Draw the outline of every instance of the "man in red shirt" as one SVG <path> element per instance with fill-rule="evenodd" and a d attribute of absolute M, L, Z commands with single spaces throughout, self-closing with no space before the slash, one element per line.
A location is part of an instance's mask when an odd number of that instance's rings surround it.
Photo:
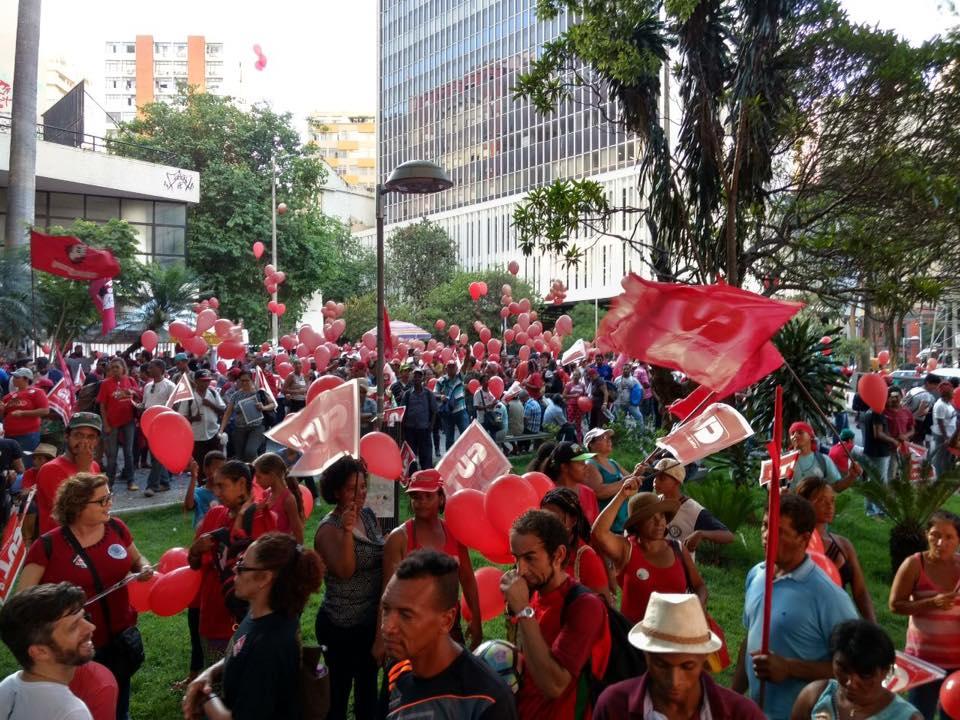
<path fill-rule="evenodd" d="M 68 478 L 79 472 L 100 473 L 100 466 L 94 459 L 99 453 L 99 445 L 102 428 L 101 418 L 95 414 L 86 412 L 76 412 L 71 418 L 66 431 L 66 450 L 64 454 L 44 464 L 37 476 L 37 490 L 36 499 L 38 514 L 39 533 L 42 534 L 57 527 L 57 523 L 52 517 L 52 506 L 59 486 Z"/>
<path fill-rule="evenodd" d="M 514 522 L 510 535 L 511 552 L 517 560 L 517 568 L 504 574 L 500 585 L 513 623 L 518 627 L 517 640 L 523 651 L 525 660 L 524 680 L 516 697 L 519 717 L 529 720 L 573 720 L 578 701 L 589 703 L 589 697 L 578 697 L 579 678 L 583 672 L 590 672 L 590 661 L 605 663 L 610 647 L 605 606 L 600 597 L 591 592 L 579 593 L 570 603 L 565 603 L 566 596 L 577 583 L 565 573 L 568 532 L 560 519 L 545 510 L 529 510 Z M 583 717 L 590 720 L 589 708 Z"/>
<path fill-rule="evenodd" d="M 23 452 L 31 452 L 39 445 L 41 420 L 49 414 L 49 406 L 46 393 L 42 390 L 31 386 L 33 379 L 33 372 L 28 368 L 20 368 L 12 373 L 11 384 L 14 390 L 5 396 L 0 404 L 5 438 L 17 441 Z M 24 465 L 30 467 L 29 455 Z"/>
<path fill-rule="evenodd" d="M 101 383 L 97 397 L 103 422 L 103 435 L 107 461 L 106 473 L 112 490 L 116 476 L 119 445 L 122 440 L 124 466 L 120 478 L 126 481 L 128 490 L 135 491 L 139 489 L 134 480 L 134 470 L 133 449 L 136 425 L 135 420 L 135 406 L 141 401 L 141 392 L 137 382 L 126 373 L 126 367 L 122 359 L 116 358 L 110 362 L 107 378 Z"/>

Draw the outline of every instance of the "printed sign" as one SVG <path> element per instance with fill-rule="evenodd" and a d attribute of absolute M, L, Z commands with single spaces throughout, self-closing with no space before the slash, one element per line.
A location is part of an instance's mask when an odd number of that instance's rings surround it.
<path fill-rule="evenodd" d="M 448 496 L 461 489 L 472 488 L 482 492 L 498 477 L 511 471 L 510 462 L 480 424 L 475 420 L 465 430 L 436 466 L 444 481 L 446 491 Z"/>
<path fill-rule="evenodd" d="M 680 462 L 685 465 L 694 462 L 738 443 L 754 434 L 750 424 L 732 407 L 721 402 L 709 406 L 696 419 L 681 426 L 665 437 L 657 441 L 657 446 L 669 452 Z"/>

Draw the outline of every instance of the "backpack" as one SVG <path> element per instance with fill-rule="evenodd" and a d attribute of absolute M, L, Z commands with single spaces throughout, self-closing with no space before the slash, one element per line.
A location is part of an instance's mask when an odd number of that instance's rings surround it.
<path fill-rule="evenodd" d="M 639 406 L 643 400 L 644 392 L 642 387 L 638 381 L 632 386 L 630 394 L 630 404 L 633 406 Z"/>
<path fill-rule="evenodd" d="M 221 589 L 226 606 L 235 619 L 237 623 L 242 621 L 248 611 L 248 602 L 239 598 L 235 594 L 235 574 L 234 569 L 238 559 L 254 540 L 252 536 L 254 520 L 258 508 L 257 504 L 251 504 L 244 512 L 241 519 L 241 526 L 245 537 L 235 541 L 231 541 L 231 531 L 232 527 L 220 528 L 212 532 L 211 536 L 218 542 L 219 546 L 214 562 L 220 577 Z"/>
<path fill-rule="evenodd" d="M 594 707 L 601 692 L 609 686 L 620 681 L 635 678 L 647 672 L 644 653 L 629 642 L 628 635 L 633 625 L 622 613 L 604 603 L 607 621 L 607 629 L 610 639 L 610 647 L 605 668 L 596 668 L 593 658 L 585 666 L 578 679 L 575 718 L 579 720 L 585 716 L 587 709 Z M 561 613 L 561 625 L 567 609 L 575 600 L 583 595 L 594 593 L 587 587 L 576 581 L 564 597 Z"/>

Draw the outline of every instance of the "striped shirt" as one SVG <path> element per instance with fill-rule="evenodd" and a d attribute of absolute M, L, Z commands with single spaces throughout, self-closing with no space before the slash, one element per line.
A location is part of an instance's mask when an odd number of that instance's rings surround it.
<path fill-rule="evenodd" d="M 960 605 L 955 604 L 944 610 L 937 608 L 910 614 L 907 632 L 905 653 L 947 669 L 960 668 Z M 919 601 L 933 597 L 941 593 L 954 591 L 958 588 L 938 588 L 926 573 L 923 553 L 918 553 L 914 556 L 920 563 L 920 573 L 911 595 L 912 601 Z M 955 555 L 953 561 L 960 568 L 960 557 Z"/>

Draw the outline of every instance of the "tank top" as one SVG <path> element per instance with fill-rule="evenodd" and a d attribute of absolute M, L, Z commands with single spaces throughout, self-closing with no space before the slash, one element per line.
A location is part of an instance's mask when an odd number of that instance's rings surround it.
<path fill-rule="evenodd" d="M 354 531 L 354 549 L 356 564 L 354 573 L 350 578 L 341 579 L 328 572 L 325 576 L 326 591 L 321 609 L 328 617 L 333 625 L 344 628 L 365 624 L 375 623 L 382 589 L 382 565 L 384 542 L 373 510 L 364 506 L 359 514 L 358 521 L 362 523 L 367 537 L 361 537 Z M 320 525 L 329 524 L 342 531 L 342 519 L 331 512 L 321 521 Z"/>
<path fill-rule="evenodd" d="M 955 604 L 947 610 L 941 610 L 936 608 L 915 613 L 909 616 L 906 640 L 905 653 L 947 669 L 960 668 L 960 605 Z M 926 573 L 923 553 L 917 553 L 914 557 L 918 558 L 921 565 L 920 574 L 911 594 L 911 600 L 916 601 L 932 597 L 942 592 L 947 592 L 957 588 L 938 588 Z M 953 561 L 960 568 L 960 557 L 954 556 Z"/>
<path fill-rule="evenodd" d="M 601 464 L 594 458 L 590 458 L 587 463 L 596 467 L 600 474 L 604 484 L 620 483 L 624 476 L 622 469 L 615 460 L 609 458 L 608 462 L 614 467 L 614 471 L 610 471 Z M 628 503 L 623 503 L 611 527 L 612 531 L 617 534 L 621 534 L 628 517 Z M 601 511 L 613 498 L 602 500 L 598 500 Z"/>
<path fill-rule="evenodd" d="M 448 528 L 444 520 L 440 518 L 440 523 L 443 531 L 445 540 L 443 547 L 438 550 L 459 561 L 459 551 L 460 545 Z M 403 526 L 407 541 L 407 554 L 424 547 L 417 541 L 414 520 L 415 519 L 411 518 L 405 522 Z"/>
<path fill-rule="evenodd" d="M 832 679 L 827 682 L 826 687 L 811 710 L 811 717 L 826 720 L 840 720 L 836 703 L 836 696 L 839 686 L 837 679 Z M 910 720 L 918 711 L 914 706 L 898 695 L 894 695 L 894 700 L 878 713 L 869 716 L 870 720 Z"/>
<path fill-rule="evenodd" d="M 840 575 L 842 585 L 844 588 L 852 586 L 853 578 L 853 570 L 847 558 L 840 545 L 832 533 L 828 533 L 828 537 L 832 543 L 825 554 L 837 567 Z M 843 561 L 842 565 L 837 562 L 842 558 Z"/>
<path fill-rule="evenodd" d="M 635 537 L 631 536 L 627 539 L 631 547 L 630 559 L 617 578 L 622 590 L 621 611 L 625 617 L 633 623 L 639 622 L 643 617 L 651 595 L 654 591 L 662 593 L 684 593 L 688 591 L 688 584 L 681 554 L 674 552 L 674 563 L 666 568 L 657 567 L 648 562 Z"/>
<path fill-rule="evenodd" d="M 306 385 L 306 381 L 303 374 L 292 374 L 293 379 L 289 387 L 285 392 L 287 399 L 301 401 L 305 399 L 307 386 Z"/>
<path fill-rule="evenodd" d="M 287 489 L 276 499 L 269 498 L 269 509 L 276 515 L 276 530 L 283 533 L 290 533 L 290 522 L 284 506 L 287 497 L 291 495 L 290 489 Z"/>

